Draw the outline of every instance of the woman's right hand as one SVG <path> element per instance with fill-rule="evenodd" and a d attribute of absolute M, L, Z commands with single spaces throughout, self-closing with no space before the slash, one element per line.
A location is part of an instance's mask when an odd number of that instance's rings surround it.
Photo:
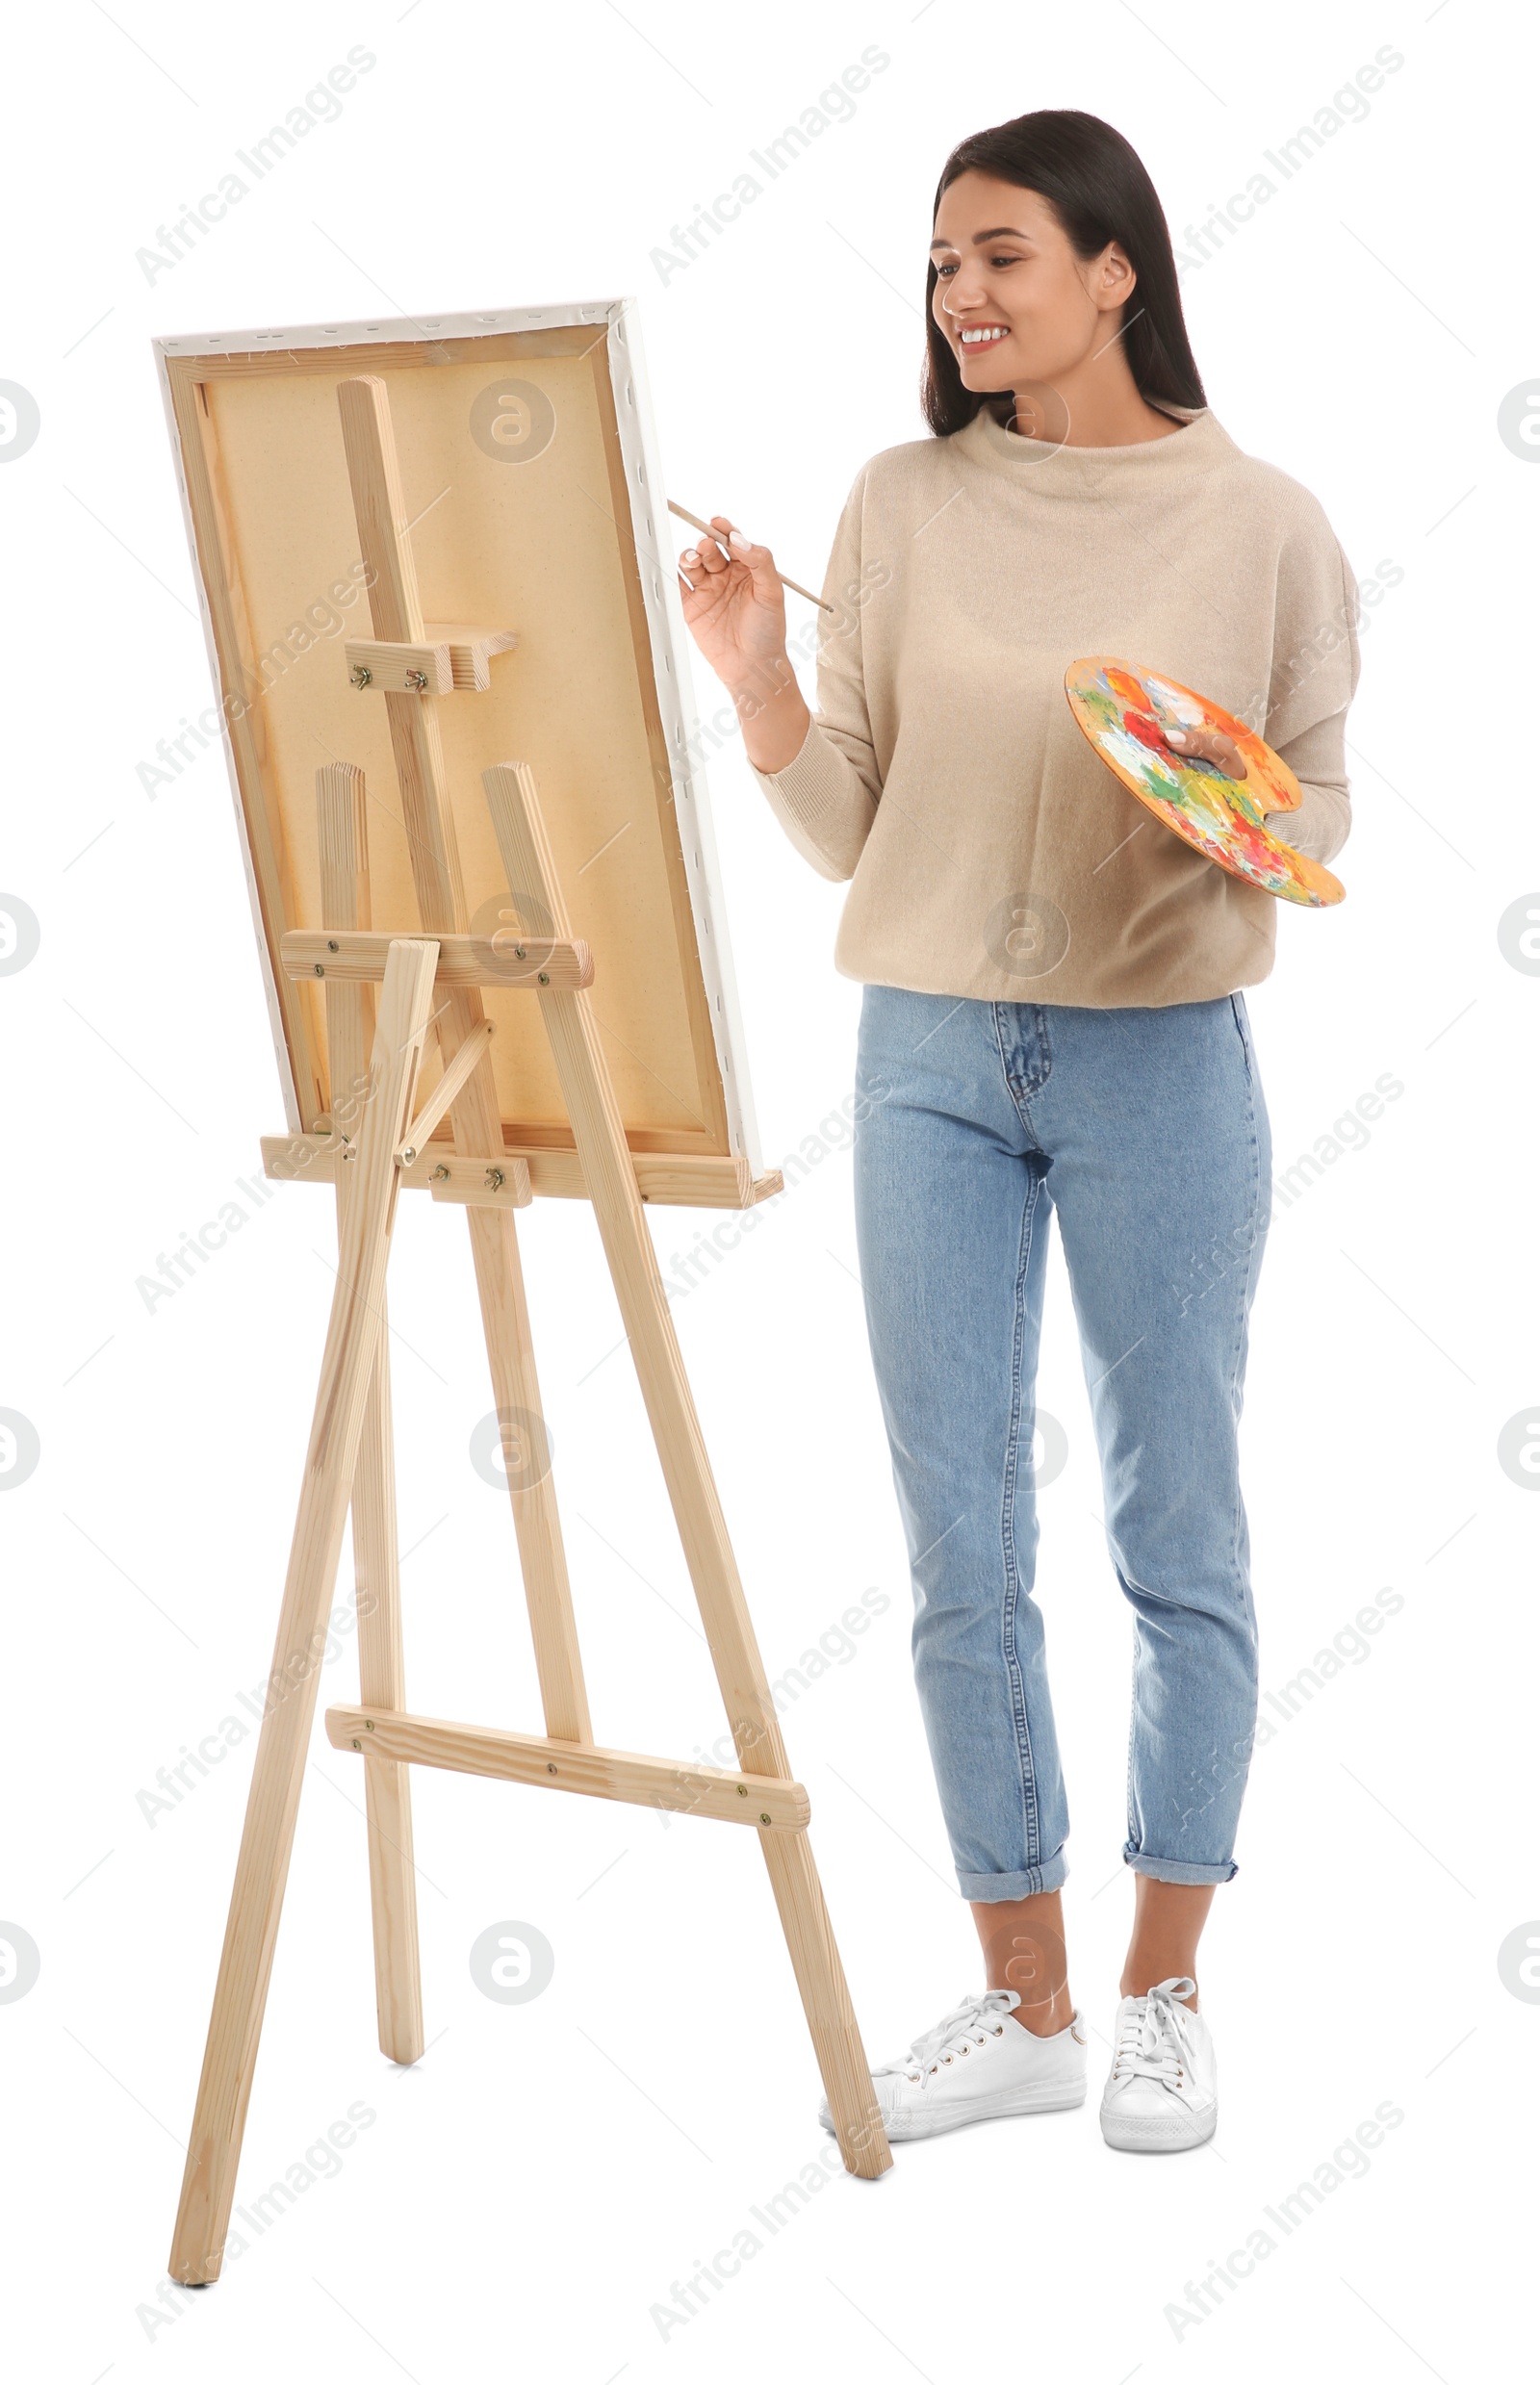
<path fill-rule="evenodd" d="M 792 676 L 785 651 L 786 628 L 784 593 L 769 550 L 748 541 L 727 517 L 711 517 L 713 536 L 684 550 L 679 560 L 680 589 L 685 622 L 704 657 L 732 695 L 762 699 Z"/>

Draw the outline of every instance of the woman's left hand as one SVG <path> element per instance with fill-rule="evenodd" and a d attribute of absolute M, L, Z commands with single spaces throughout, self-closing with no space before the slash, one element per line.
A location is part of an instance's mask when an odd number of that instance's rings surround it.
<path fill-rule="evenodd" d="M 1168 744 L 1182 758 L 1203 760 L 1233 781 L 1244 781 L 1247 776 L 1246 764 L 1233 739 L 1216 728 L 1168 728 L 1163 725 L 1163 733 Z"/>

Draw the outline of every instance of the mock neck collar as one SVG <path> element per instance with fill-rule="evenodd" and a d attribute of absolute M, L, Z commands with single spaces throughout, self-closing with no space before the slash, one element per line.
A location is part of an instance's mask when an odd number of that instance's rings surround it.
<path fill-rule="evenodd" d="M 1053 448 L 1023 437 L 999 423 L 988 406 L 982 406 L 973 421 L 953 436 L 956 446 L 973 460 L 1029 493 L 1075 488 L 1093 493 L 1103 488 L 1160 487 L 1190 479 L 1210 471 L 1234 447 L 1209 408 L 1162 407 L 1186 427 L 1144 442 L 1123 446 Z"/>

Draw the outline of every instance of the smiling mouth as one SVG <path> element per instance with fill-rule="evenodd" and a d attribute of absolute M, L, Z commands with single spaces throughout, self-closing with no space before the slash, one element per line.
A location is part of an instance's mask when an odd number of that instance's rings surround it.
<path fill-rule="evenodd" d="M 960 344 L 965 348 L 976 350 L 999 342 L 1010 336 L 1007 327 L 1000 325 L 988 325 L 975 328 L 961 329 L 959 333 Z"/>

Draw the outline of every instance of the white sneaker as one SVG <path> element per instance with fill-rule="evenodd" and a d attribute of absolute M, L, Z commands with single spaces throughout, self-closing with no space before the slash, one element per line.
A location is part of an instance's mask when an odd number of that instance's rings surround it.
<path fill-rule="evenodd" d="M 932 2136 L 977 2120 L 1063 2109 L 1081 2104 L 1086 2096 L 1086 2037 L 1078 2011 L 1067 2027 L 1051 2036 L 1039 2037 L 1009 2017 L 1021 2001 L 1015 1990 L 1001 1988 L 969 1996 L 911 2046 L 908 2055 L 870 2073 L 887 2138 L 897 2141 Z M 822 2126 L 833 2133 L 834 2123 L 826 2097 L 817 2111 Z"/>
<path fill-rule="evenodd" d="M 1171 1978 L 1139 1997 L 1124 1996 L 1116 2015 L 1115 2055 L 1100 2109 L 1102 2133 L 1109 2146 L 1128 2151 L 1173 2152 L 1200 2145 L 1213 2136 L 1217 2122 L 1217 2064 L 1212 2036 L 1202 2016 L 1180 2001 L 1197 1994 L 1192 1978 Z"/>

